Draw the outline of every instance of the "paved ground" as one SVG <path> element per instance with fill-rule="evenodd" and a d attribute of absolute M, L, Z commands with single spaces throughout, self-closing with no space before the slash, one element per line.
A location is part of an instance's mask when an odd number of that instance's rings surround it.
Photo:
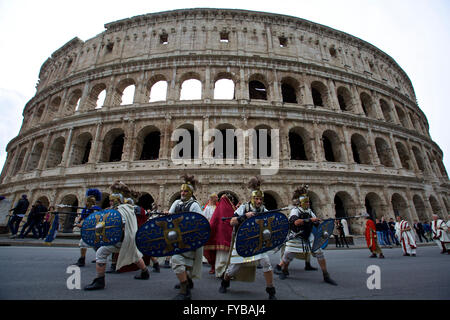
<path fill-rule="evenodd" d="M 338 249 L 332 246 L 325 250 L 329 272 L 339 285 L 331 286 L 323 282 L 321 271 L 303 271 L 303 261 L 295 260 L 290 269 L 290 277 L 286 280 L 280 280 L 275 275 L 275 283 L 278 299 L 284 300 L 450 300 L 450 255 L 442 255 L 435 244 L 419 244 L 417 257 L 403 257 L 399 247 L 383 249 L 386 259 L 370 259 L 368 252 L 360 238 L 350 249 Z M 42 245 L 42 241 L 31 239 L 18 240 L 0 237 L 0 300 L 38 300 L 42 299 L 53 300 L 93 299 L 98 300 L 170 300 L 177 292 L 172 288 L 177 281 L 171 269 L 161 269 L 161 273 L 152 273 L 149 281 L 140 281 L 132 279 L 137 272 L 107 275 L 105 290 L 90 292 L 77 289 L 68 289 L 67 283 L 76 283 L 68 279 L 73 275 L 68 268 L 71 264 L 75 263 L 79 255 L 78 240 L 61 236 L 50 246 Z M 196 280 L 192 295 L 194 300 L 231 300 L 246 301 L 267 299 L 262 271 L 258 269 L 256 283 L 233 282 L 227 295 L 218 293 L 220 281 L 208 273 L 209 267 L 206 263 L 203 267 L 202 280 Z M 80 269 L 80 284 L 81 288 L 90 283 L 95 276 L 95 264 L 89 262 L 94 258 L 94 251 L 89 249 L 86 267 Z M 376 282 L 368 278 L 374 275 L 370 268 L 379 270 L 380 288 L 369 289 L 367 283 L 374 285 Z M 279 262 L 279 253 L 269 255 L 273 266 Z M 313 257 L 312 264 L 317 267 L 317 262 Z"/>

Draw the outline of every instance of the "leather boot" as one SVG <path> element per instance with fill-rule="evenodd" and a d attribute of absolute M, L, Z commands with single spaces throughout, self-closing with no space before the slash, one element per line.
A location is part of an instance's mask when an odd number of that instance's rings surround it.
<path fill-rule="evenodd" d="M 154 263 L 153 266 L 153 272 L 158 273 L 160 273 L 160 267 L 159 263 Z"/>
<path fill-rule="evenodd" d="M 225 279 L 221 281 L 221 287 L 219 288 L 219 292 L 222 293 L 226 293 L 227 291 L 227 289 L 230 285 L 230 280 L 225 280 Z"/>
<path fill-rule="evenodd" d="M 180 283 L 180 291 L 174 298 L 174 300 L 191 300 L 191 295 L 188 281 L 185 281 Z"/>
<path fill-rule="evenodd" d="M 150 276 L 147 267 L 145 270 L 141 271 L 141 274 L 139 275 L 137 275 L 133 278 L 140 280 L 148 280 Z"/>
<path fill-rule="evenodd" d="M 289 273 L 287 269 L 285 270 L 281 270 L 283 271 L 279 274 L 279 278 L 280 280 L 284 280 L 288 277 Z"/>
<path fill-rule="evenodd" d="M 323 275 L 324 281 L 325 282 L 330 284 L 333 285 L 337 286 L 337 284 L 334 280 L 333 281 L 330 277 L 328 273 L 324 273 Z"/>
<path fill-rule="evenodd" d="M 277 300 L 276 295 L 275 297 L 276 291 L 274 287 L 266 287 L 266 291 L 269 295 L 269 300 Z"/>
<path fill-rule="evenodd" d="M 188 276 L 187 280 L 189 289 L 193 289 L 194 287 L 194 285 L 192 279 L 191 280 Z M 176 284 L 174 287 L 174 289 L 179 289 L 181 288 L 180 284 Z"/>
<path fill-rule="evenodd" d="M 77 265 L 79 267 L 84 267 L 85 265 L 85 257 L 80 257 L 75 265 Z"/>
<path fill-rule="evenodd" d="M 104 289 L 105 285 L 105 277 L 103 276 L 104 277 L 95 278 L 91 284 L 85 287 L 84 286 L 84 290 L 97 290 Z"/>

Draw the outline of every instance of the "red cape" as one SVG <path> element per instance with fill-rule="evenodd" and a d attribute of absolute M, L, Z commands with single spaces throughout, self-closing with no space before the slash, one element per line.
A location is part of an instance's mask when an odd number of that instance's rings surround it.
<path fill-rule="evenodd" d="M 368 219 L 366 223 L 365 236 L 368 247 L 370 249 L 373 251 L 376 249 L 377 238 L 376 235 L 376 229 L 375 222 L 372 220 Z"/>
<path fill-rule="evenodd" d="M 209 240 L 204 246 L 204 250 L 221 250 L 228 251 L 230 247 L 232 231 L 232 228 L 229 223 L 229 220 L 222 221 L 222 217 L 232 217 L 236 209 L 229 199 L 223 194 L 211 218 L 210 222 L 211 232 Z"/>

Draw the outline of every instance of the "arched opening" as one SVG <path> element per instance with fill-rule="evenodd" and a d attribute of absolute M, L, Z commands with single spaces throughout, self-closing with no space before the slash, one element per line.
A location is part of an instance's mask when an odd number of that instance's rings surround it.
<path fill-rule="evenodd" d="M 353 134 L 351 138 L 351 145 L 353 156 L 353 158 L 356 163 L 361 164 L 370 165 L 371 163 L 370 151 L 368 146 L 364 138 L 364 137 L 359 134 Z"/>
<path fill-rule="evenodd" d="M 323 134 L 322 137 L 324 152 L 326 161 L 333 162 L 343 162 L 340 139 L 336 133 L 330 130 L 326 130 Z"/>
<path fill-rule="evenodd" d="M 406 148 L 401 142 L 396 142 L 396 148 L 399 155 L 400 160 L 403 168 L 409 170 L 411 170 L 411 167 L 409 163 L 410 160 L 407 149 Z"/>
<path fill-rule="evenodd" d="M 337 95 L 339 106 L 342 112 L 343 111 L 351 111 L 352 109 L 352 102 L 351 95 L 348 89 L 344 87 L 339 87 L 337 90 Z"/>
<path fill-rule="evenodd" d="M 381 99 L 380 100 L 380 104 L 384 119 L 388 122 L 393 122 L 391 115 L 391 109 L 387 102 L 385 100 Z"/>
<path fill-rule="evenodd" d="M 423 157 L 421 151 L 415 146 L 413 146 L 412 149 L 416 162 L 418 166 L 419 170 L 424 171 L 425 171 L 425 166 Z"/>
<path fill-rule="evenodd" d="M 147 210 L 151 209 L 152 205 L 154 202 L 154 198 L 148 193 L 143 193 L 139 198 L 136 204 L 137 205 Z"/>
<path fill-rule="evenodd" d="M 42 205 L 46 207 L 47 209 L 49 206 L 49 201 L 47 197 L 46 196 L 42 196 L 38 198 L 37 201 L 41 201 Z"/>
<path fill-rule="evenodd" d="M 110 154 L 109 158 L 109 162 L 120 162 L 122 158 L 123 149 L 124 141 L 124 134 L 122 134 L 118 136 L 112 141 Z"/>
<path fill-rule="evenodd" d="M 86 132 L 79 135 L 76 139 L 74 145 L 73 143 L 72 156 L 72 165 L 79 165 L 84 164 L 88 162 L 92 144 L 92 137 L 90 133 Z"/>
<path fill-rule="evenodd" d="M 42 144 L 44 143 L 38 143 L 33 149 L 31 154 L 28 160 L 27 168 L 26 171 L 31 171 L 37 168 L 40 160 L 44 145 Z"/>
<path fill-rule="evenodd" d="M 57 117 L 57 116 L 59 112 L 60 105 L 62 100 L 61 99 L 59 96 L 56 97 L 51 100 L 49 107 L 48 118 L 49 122 L 50 121 Z"/>
<path fill-rule="evenodd" d="M 304 141 L 301 135 L 295 131 L 290 129 L 289 134 L 290 156 L 291 161 L 292 160 L 302 160 L 307 161 L 308 159 L 306 152 Z"/>
<path fill-rule="evenodd" d="M 153 126 L 148 126 L 141 130 L 137 136 L 136 143 L 136 149 L 135 160 L 155 160 L 159 158 L 161 135 L 159 129 Z"/>
<path fill-rule="evenodd" d="M 404 128 L 409 128 L 408 122 L 405 114 L 402 109 L 398 106 L 395 107 L 395 108 L 399 119 L 401 123 Z"/>
<path fill-rule="evenodd" d="M 185 124 L 175 130 L 172 134 L 171 140 L 176 144 L 172 149 L 172 158 L 177 159 L 199 159 L 199 133 L 192 124 Z"/>
<path fill-rule="evenodd" d="M 72 214 L 60 214 L 59 221 L 63 229 L 62 232 L 65 233 L 72 233 L 73 231 L 73 227 L 76 216 L 77 209 L 73 207 L 77 207 L 79 203 L 77 197 L 74 195 L 65 195 L 61 201 L 61 204 L 70 206 L 72 207 L 65 207 L 58 209 L 59 211 L 63 212 L 74 213 Z"/>
<path fill-rule="evenodd" d="M 25 155 L 27 152 L 27 148 L 23 148 L 25 149 L 22 149 L 17 160 L 13 171 L 13 175 L 15 175 L 21 170 L 23 162 Z"/>
<path fill-rule="evenodd" d="M 150 89 L 149 100 L 149 102 L 164 101 L 166 101 L 168 85 L 168 82 L 164 80 L 160 80 L 153 84 Z"/>
<path fill-rule="evenodd" d="M 255 128 L 252 137 L 253 159 L 270 159 L 272 156 L 272 147 L 271 132 L 271 128 L 267 126 L 263 125 Z"/>
<path fill-rule="evenodd" d="M 134 84 L 132 85 L 128 85 L 123 91 L 120 105 L 128 105 L 133 104 L 134 100 L 135 89 L 135 85 Z"/>
<path fill-rule="evenodd" d="M 106 85 L 103 83 L 99 83 L 95 85 L 94 85 L 91 90 L 86 102 L 86 109 L 88 110 L 101 109 L 104 104 L 106 96 Z"/>
<path fill-rule="evenodd" d="M 295 88 L 290 84 L 286 82 L 282 82 L 281 84 L 282 98 L 284 103 L 297 103 L 297 96 Z"/>
<path fill-rule="evenodd" d="M 238 159 L 238 141 L 236 133 L 236 128 L 231 125 L 227 124 L 221 124 L 215 129 L 218 131 L 214 131 L 214 139 L 213 146 L 212 157 L 216 159 Z"/>
<path fill-rule="evenodd" d="M 371 98 L 367 93 L 364 92 L 360 94 L 360 97 L 361 105 L 365 114 L 367 117 L 376 118 L 376 115 L 374 111 L 372 99 Z"/>
<path fill-rule="evenodd" d="M 447 217 L 444 217 L 441 207 L 439 204 L 439 203 L 436 198 L 432 195 L 430 195 L 429 200 L 432 210 L 433 214 L 436 214 L 441 217 L 440 218 L 444 219 Z"/>
<path fill-rule="evenodd" d="M 124 137 L 125 139 L 124 133 L 122 129 L 113 129 L 107 133 L 103 141 L 103 147 L 101 155 L 100 162 L 118 162 L 122 160 L 122 156 L 124 141 Z"/>
<path fill-rule="evenodd" d="M 394 216 L 398 216 L 409 217 L 408 213 L 407 212 L 407 204 L 405 200 L 400 194 L 396 193 L 394 193 L 391 198 L 391 202 L 394 213 Z"/>
<path fill-rule="evenodd" d="M 200 100 L 202 97 L 202 84 L 200 80 L 194 79 L 188 79 L 184 81 L 183 80 L 181 87 L 180 100 Z"/>
<path fill-rule="evenodd" d="M 322 83 L 318 81 L 314 81 L 311 85 L 311 92 L 314 106 L 326 107 L 327 108 L 329 107 L 328 98 L 328 90 L 326 86 Z"/>
<path fill-rule="evenodd" d="M 380 219 L 383 215 L 383 213 L 381 209 L 382 202 L 380 197 L 376 194 L 372 192 L 366 195 L 365 200 L 365 207 L 367 212 L 375 222 L 375 219 Z"/>
<path fill-rule="evenodd" d="M 261 81 L 253 80 L 249 82 L 249 95 L 250 99 L 265 100 L 267 100 L 267 92 L 266 87 Z"/>
<path fill-rule="evenodd" d="M 235 99 L 235 85 L 232 79 L 218 79 L 214 84 L 214 99 L 230 100 Z"/>
<path fill-rule="evenodd" d="M 429 219 L 426 213 L 426 209 L 424 203 L 422 199 L 419 195 L 414 195 L 413 197 L 413 201 L 416 212 L 418 217 L 420 221 L 428 221 Z"/>
<path fill-rule="evenodd" d="M 264 192 L 264 205 L 267 210 L 273 210 L 278 208 L 277 200 L 275 198 L 272 194 L 268 192 Z"/>
<path fill-rule="evenodd" d="M 394 167 L 393 161 L 390 148 L 386 141 L 383 139 L 379 137 L 375 139 L 375 143 L 377 154 L 381 164 L 387 167 Z"/>
<path fill-rule="evenodd" d="M 48 152 L 47 160 L 46 164 L 46 168 L 53 168 L 60 164 L 61 163 L 65 145 L 65 139 L 62 137 L 58 137 L 60 138 L 55 139 L 53 143 Z"/>

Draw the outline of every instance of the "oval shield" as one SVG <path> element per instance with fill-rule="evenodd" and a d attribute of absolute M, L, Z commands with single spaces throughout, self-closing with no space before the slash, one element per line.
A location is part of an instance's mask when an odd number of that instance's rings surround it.
<path fill-rule="evenodd" d="M 150 219 L 140 227 L 136 234 L 136 243 L 138 250 L 145 255 L 156 257 L 168 256 L 194 250 L 204 245 L 209 240 L 210 232 L 210 225 L 207 219 L 202 214 L 191 212 L 184 212 L 156 218 Z"/>
<path fill-rule="evenodd" d="M 289 223 L 287 217 L 283 214 L 279 212 L 273 212 L 252 217 L 244 221 L 238 229 L 236 237 L 236 250 L 239 255 L 243 257 L 249 257 L 274 249 L 285 241 L 289 230 Z"/>
<path fill-rule="evenodd" d="M 97 247 L 113 245 L 120 241 L 121 241 L 123 232 L 122 227 L 122 218 L 120 213 L 116 210 L 111 209 L 108 209 L 92 213 L 83 221 L 81 232 L 81 237 L 89 246 Z"/>
<path fill-rule="evenodd" d="M 329 239 L 332 235 L 334 227 L 334 223 L 335 219 L 328 219 L 320 223 L 318 227 L 314 226 L 312 232 L 314 236 L 314 241 L 310 251 L 314 252 L 317 251 L 319 248 L 324 249 L 328 245 L 328 241 Z"/>

